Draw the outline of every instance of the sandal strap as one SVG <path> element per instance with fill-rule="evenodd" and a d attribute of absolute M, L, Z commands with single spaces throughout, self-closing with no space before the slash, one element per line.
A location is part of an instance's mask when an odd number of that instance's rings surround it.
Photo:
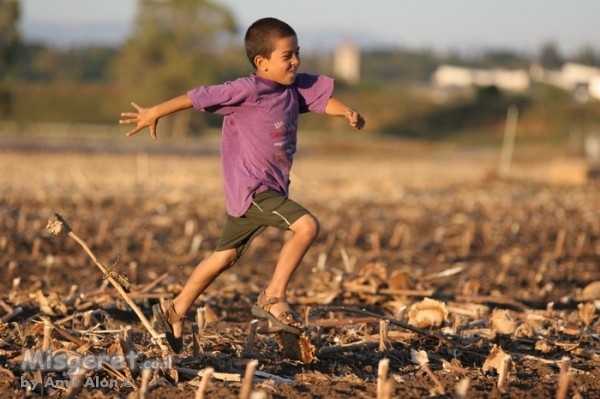
<path fill-rule="evenodd" d="M 169 324 L 173 325 L 174 324 L 180 321 L 186 317 L 178 314 L 175 310 L 173 301 L 170 299 L 168 299 L 163 302 L 165 309 L 164 313 Z"/>
<path fill-rule="evenodd" d="M 286 298 L 285 296 L 279 297 L 271 297 L 267 296 L 266 291 L 263 291 L 259 296 L 258 301 L 257 301 L 259 306 L 266 311 L 269 312 L 272 305 L 283 302 L 286 302 Z"/>
<path fill-rule="evenodd" d="M 292 309 L 284 311 L 276 315 L 270 312 L 271 307 L 275 304 L 284 302 L 287 303 L 286 296 L 278 297 L 268 297 L 265 290 L 259 296 L 257 303 L 260 308 L 269 313 L 275 318 L 281 322 L 287 325 L 291 325 L 295 322 L 298 323 L 302 323 L 300 316 Z"/>

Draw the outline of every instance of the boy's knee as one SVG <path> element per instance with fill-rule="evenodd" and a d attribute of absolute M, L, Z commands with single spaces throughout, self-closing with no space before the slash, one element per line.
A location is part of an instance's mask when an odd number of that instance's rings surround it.
<path fill-rule="evenodd" d="M 306 214 L 296 221 L 291 227 L 292 231 L 295 233 L 300 233 L 305 235 L 310 238 L 315 239 L 320 231 L 320 224 L 317 218 L 311 214 Z"/>
<path fill-rule="evenodd" d="M 311 231 L 314 238 L 316 238 L 320 231 L 320 223 L 318 219 L 314 216 L 313 215 L 309 215 L 311 219 Z"/>
<path fill-rule="evenodd" d="M 213 256 L 217 258 L 222 270 L 228 269 L 235 265 L 238 259 L 235 249 L 230 249 L 226 250 L 213 252 Z"/>

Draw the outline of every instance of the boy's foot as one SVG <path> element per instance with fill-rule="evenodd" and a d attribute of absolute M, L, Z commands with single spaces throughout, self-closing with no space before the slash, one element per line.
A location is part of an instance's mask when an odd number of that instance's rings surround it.
<path fill-rule="evenodd" d="M 292 310 L 284 297 L 268 297 L 264 290 L 259 296 L 256 304 L 254 304 L 251 310 L 252 314 L 257 317 L 269 320 L 272 325 L 288 332 L 299 335 L 302 333 L 303 323 L 299 315 Z M 272 313 L 270 309 L 275 308 L 285 309 L 277 313 Z M 279 304 L 281 306 L 273 306 Z"/>
<path fill-rule="evenodd" d="M 153 314 L 158 323 L 165 333 L 168 344 L 175 353 L 180 353 L 183 347 L 183 341 L 182 337 L 183 323 L 185 316 L 178 315 L 175 311 L 173 301 L 169 299 L 163 302 L 163 304 L 155 304 L 152 308 Z M 164 306 L 166 310 L 162 310 Z"/>

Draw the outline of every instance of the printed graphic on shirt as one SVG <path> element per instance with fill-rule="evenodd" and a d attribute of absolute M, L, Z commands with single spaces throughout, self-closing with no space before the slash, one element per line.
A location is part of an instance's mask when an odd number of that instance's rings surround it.
<path fill-rule="evenodd" d="M 274 163 L 285 167 L 279 171 L 284 175 L 289 175 L 290 171 L 289 165 L 290 166 L 293 159 L 293 155 L 296 150 L 296 142 L 295 138 L 297 127 L 297 121 L 293 118 L 286 121 L 279 121 L 274 123 L 274 127 L 279 130 L 270 132 L 269 135 L 273 140 L 273 145 L 275 149 L 273 153 L 273 159 Z"/>

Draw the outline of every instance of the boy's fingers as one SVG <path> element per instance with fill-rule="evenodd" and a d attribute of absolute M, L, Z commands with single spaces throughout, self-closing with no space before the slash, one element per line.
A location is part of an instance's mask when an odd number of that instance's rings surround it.
<path fill-rule="evenodd" d="M 143 127 L 137 127 L 133 129 L 132 129 L 126 133 L 126 136 L 130 136 L 135 134 L 139 132 L 142 128 Z"/>
<path fill-rule="evenodd" d="M 359 114 L 357 116 L 357 121 L 355 127 L 359 129 L 362 129 L 364 127 L 365 123 L 365 121 L 363 117 Z"/>
<path fill-rule="evenodd" d="M 365 123 L 363 118 L 362 117 L 357 111 L 353 110 L 349 110 L 346 112 L 346 116 L 352 126 L 356 128 L 361 129 L 364 125 Z"/>
<path fill-rule="evenodd" d="M 119 115 L 124 118 L 119 120 L 119 124 L 136 124 L 137 126 L 133 128 L 126 133 L 126 136 L 130 136 L 134 135 L 146 127 L 148 127 L 150 131 L 151 136 L 155 141 L 157 138 L 156 129 L 156 125 L 148 125 L 143 123 L 140 118 L 142 113 L 146 109 L 131 101 L 131 105 L 135 108 L 137 112 L 123 112 Z"/>

